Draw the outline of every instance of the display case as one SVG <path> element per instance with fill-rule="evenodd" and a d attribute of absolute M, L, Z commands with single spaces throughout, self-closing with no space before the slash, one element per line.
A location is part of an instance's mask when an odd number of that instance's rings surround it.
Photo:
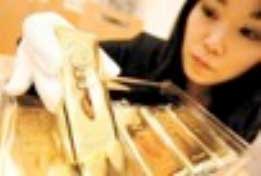
<path fill-rule="evenodd" d="M 166 102 L 162 104 L 145 105 L 143 104 L 130 102 L 125 99 L 112 101 L 111 104 L 113 111 L 114 122 L 116 127 L 116 133 L 122 146 L 125 156 L 124 163 L 125 169 L 124 173 L 113 172 L 113 167 L 108 166 L 104 173 L 114 175 L 149 175 L 153 176 L 186 175 L 213 175 L 223 169 L 227 170 L 243 160 L 246 160 L 246 156 L 248 144 L 213 116 L 176 86 L 172 85 L 164 96 L 170 97 L 171 102 Z M 38 175 L 40 176 L 49 175 L 73 175 L 76 173 L 75 166 L 68 157 L 67 151 L 63 143 L 64 138 L 59 131 L 59 122 L 56 117 L 46 111 L 37 97 L 27 95 L 17 98 L 12 98 L 4 95 L 2 91 L 0 104 L 1 128 L 1 173 L 3 176 L 16 175 Z M 98 137 L 95 130 L 92 137 Z M 75 126 L 73 130 L 77 130 Z"/>
<path fill-rule="evenodd" d="M 0 176 L 55 176 L 59 175 L 98 176 L 171 176 L 193 176 L 216 175 L 227 171 L 229 176 L 236 175 L 234 171 L 246 161 L 248 144 L 209 112 L 175 85 L 169 82 L 155 82 L 133 78 L 123 77 L 109 78 L 100 73 L 100 59 L 98 54 L 98 46 L 96 38 L 92 35 L 82 31 L 59 26 L 54 29 L 63 53 L 63 63 L 59 72 L 59 79 L 63 92 L 63 97 L 52 113 L 47 111 L 37 95 L 24 94 L 18 97 L 11 97 L 6 94 L 3 87 L 4 79 L 0 83 Z"/>
<path fill-rule="evenodd" d="M 171 88 L 168 88 L 168 93 L 164 95 L 167 101 L 162 104 L 145 105 L 137 103 L 132 103 L 125 101 L 114 102 L 113 106 L 121 141 L 132 159 L 138 164 L 145 175 L 214 175 L 220 173 L 224 170 L 228 171 L 238 165 L 238 163 L 246 162 L 249 158 L 247 153 L 248 143 L 241 138 L 189 96 L 175 85 L 171 85 Z"/>

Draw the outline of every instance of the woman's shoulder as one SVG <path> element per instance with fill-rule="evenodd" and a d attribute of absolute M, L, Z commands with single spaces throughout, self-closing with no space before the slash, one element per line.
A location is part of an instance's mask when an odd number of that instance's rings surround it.
<path fill-rule="evenodd" d="M 254 93 L 253 101 L 257 103 L 261 106 L 261 89 L 257 90 L 255 94 Z"/>
<path fill-rule="evenodd" d="M 251 141 L 254 139 L 260 130 L 261 126 L 261 90 L 258 90 L 253 93 L 251 97 L 250 97 L 239 106 L 236 109 L 231 115 L 228 121 L 228 125 L 232 127 L 235 131 L 245 138 L 246 140 Z"/>

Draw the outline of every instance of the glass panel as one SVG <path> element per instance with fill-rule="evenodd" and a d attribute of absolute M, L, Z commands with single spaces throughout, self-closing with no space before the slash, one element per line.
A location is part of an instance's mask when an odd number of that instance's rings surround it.
<path fill-rule="evenodd" d="M 71 167 L 67 161 L 60 138 L 57 127 L 56 118 L 46 111 L 38 100 L 37 98 L 28 96 L 21 97 L 16 100 L 2 94 L 0 103 L 1 135 L 1 168 L 2 176 L 39 176 L 72 175 Z"/>

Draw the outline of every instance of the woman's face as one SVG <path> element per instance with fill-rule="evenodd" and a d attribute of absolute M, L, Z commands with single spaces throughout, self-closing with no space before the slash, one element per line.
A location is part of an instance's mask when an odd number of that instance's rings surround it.
<path fill-rule="evenodd" d="M 214 85 L 235 78 L 261 62 L 261 0 L 199 0 L 198 2 L 190 14 L 187 23 L 183 48 L 182 52 L 183 56 L 183 66 L 185 73 L 190 80 L 201 85 Z"/>

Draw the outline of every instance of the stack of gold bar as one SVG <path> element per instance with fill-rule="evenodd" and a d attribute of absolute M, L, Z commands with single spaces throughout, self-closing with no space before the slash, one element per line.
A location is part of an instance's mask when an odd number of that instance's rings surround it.
<path fill-rule="evenodd" d="M 116 121 L 118 134 L 125 153 L 125 173 L 120 175 L 133 176 L 142 176 L 197 175 L 211 175 L 228 165 L 237 162 L 243 155 L 247 147 L 246 143 L 224 126 L 206 117 L 207 116 L 195 107 L 183 105 L 164 105 L 153 106 L 135 105 L 124 102 L 113 102 L 113 109 Z M 5 128 L 5 119 L 1 119 L 1 146 L 2 152 L 6 150 L 6 156 L 1 152 L 2 167 L 6 167 L 23 175 L 28 176 L 35 175 L 40 176 L 61 174 L 71 176 L 76 174 L 66 154 L 66 150 L 62 143 L 64 137 L 60 135 L 58 128 L 57 119 L 42 108 L 41 105 L 34 102 L 29 104 L 16 107 L 16 115 L 14 115 L 9 128 Z M 3 176 L 13 175 L 5 171 Z M 13 162 L 2 163 L 6 162 L 6 158 Z M 10 130 L 5 132 L 4 128 Z M 106 172 L 113 173 L 111 170 Z"/>
<path fill-rule="evenodd" d="M 179 99 L 179 103 L 163 105 L 147 106 L 143 105 L 131 104 L 125 101 L 119 102 L 114 102 L 113 106 L 121 141 L 130 158 L 139 166 L 141 174 L 134 174 L 137 175 L 163 176 L 176 175 L 213 175 L 224 167 L 228 168 L 243 158 L 248 145 L 247 143 L 207 112 L 199 105 L 191 100 L 176 87 Z"/>
<path fill-rule="evenodd" d="M 174 85 L 168 86 L 158 83 L 126 78 L 119 78 L 115 80 L 113 86 L 128 92 L 136 91 L 129 86 L 120 85 L 124 82 L 141 86 L 159 88 L 161 92 L 168 92 L 168 96 L 177 97 L 171 103 L 150 106 L 132 103 L 123 100 L 109 101 L 108 92 L 112 87 L 101 79 L 98 70 L 99 61 L 97 51 L 98 46 L 93 36 L 87 35 L 83 32 L 72 29 L 57 27 L 56 33 L 64 50 L 64 64 L 60 75 L 65 94 L 63 101 L 57 108 L 57 112 L 50 114 L 36 98 L 24 96 L 19 98 L 9 97 L 0 92 L 0 176 L 109 176 L 198 176 L 211 175 L 225 167 L 227 168 L 242 159 L 248 146 L 246 142 L 236 135 L 203 108 L 191 99 L 183 92 Z"/>

